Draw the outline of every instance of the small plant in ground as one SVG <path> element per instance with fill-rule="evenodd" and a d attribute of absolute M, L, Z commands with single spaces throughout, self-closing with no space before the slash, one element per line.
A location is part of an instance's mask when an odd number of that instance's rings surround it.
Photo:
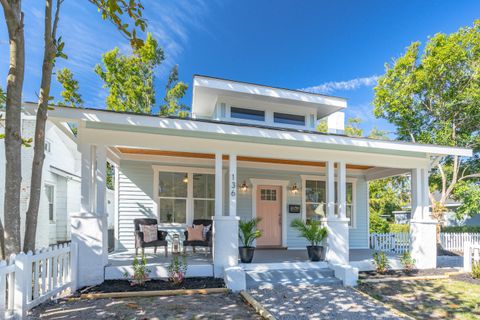
<path fill-rule="evenodd" d="M 375 267 L 376 272 L 380 274 L 385 274 L 388 270 L 390 267 L 388 260 L 384 252 L 374 252 L 373 255 L 373 260 Z"/>
<path fill-rule="evenodd" d="M 148 281 L 149 280 L 148 275 L 150 271 L 146 266 L 147 261 L 144 255 L 145 254 L 142 254 L 139 260 L 137 256 L 135 254 L 132 265 L 133 269 L 133 275 L 131 275 L 127 272 L 124 273 L 124 276 L 129 279 L 132 286 L 137 285 L 144 286 L 147 280 Z"/>
<path fill-rule="evenodd" d="M 404 269 L 408 272 L 410 272 L 414 270 L 415 268 L 416 260 L 412 258 L 411 253 L 408 251 L 403 253 L 400 259 L 400 261 Z"/>
<path fill-rule="evenodd" d="M 480 279 L 480 262 L 473 262 L 472 265 L 472 269 L 471 273 L 472 277 L 476 279 Z"/>
<path fill-rule="evenodd" d="M 168 268 L 168 271 L 169 281 L 177 285 L 182 283 L 184 281 L 188 266 L 187 264 L 187 260 L 186 255 L 182 255 L 182 259 L 181 262 L 179 258 L 176 254 L 172 259 L 170 264 Z"/>

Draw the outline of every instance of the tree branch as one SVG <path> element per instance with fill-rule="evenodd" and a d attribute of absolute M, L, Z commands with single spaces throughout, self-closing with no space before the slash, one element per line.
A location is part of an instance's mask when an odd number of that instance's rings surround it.
<path fill-rule="evenodd" d="M 57 0 L 57 2 L 55 12 L 55 16 L 53 26 L 52 35 L 52 39 L 54 40 L 56 39 L 56 35 L 59 19 L 59 14 L 61 5 L 63 2 L 63 0 Z"/>
<path fill-rule="evenodd" d="M 477 174 L 472 174 L 464 176 L 458 179 L 460 181 L 465 179 L 474 178 L 480 178 L 480 173 L 475 173 Z"/>

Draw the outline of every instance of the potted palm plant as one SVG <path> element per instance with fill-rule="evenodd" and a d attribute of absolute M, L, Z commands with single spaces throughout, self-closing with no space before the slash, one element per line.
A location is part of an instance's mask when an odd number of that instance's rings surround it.
<path fill-rule="evenodd" d="M 321 245 L 323 241 L 327 236 L 327 229 L 324 227 L 322 227 L 320 222 L 315 220 L 311 220 L 307 222 L 297 218 L 292 221 L 291 226 L 298 231 L 299 231 L 301 236 L 311 243 L 307 248 L 308 256 L 311 261 L 320 261 L 325 259 L 325 248 Z"/>
<path fill-rule="evenodd" d="M 257 229 L 257 226 L 261 219 L 259 218 L 248 220 L 239 220 L 239 237 L 241 244 L 239 247 L 239 252 L 240 258 L 242 263 L 251 263 L 254 253 L 255 248 L 253 245 L 254 240 L 262 236 L 262 231 Z"/>

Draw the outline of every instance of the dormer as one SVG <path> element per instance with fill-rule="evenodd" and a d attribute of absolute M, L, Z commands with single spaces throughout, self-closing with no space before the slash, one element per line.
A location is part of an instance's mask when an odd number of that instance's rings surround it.
<path fill-rule="evenodd" d="M 327 119 L 329 132 L 338 133 L 343 133 L 344 118 L 342 110 L 347 106 L 346 99 L 294 90 L 272 87 L 249 83 L 216 78 L 205 76 L 195 75 L 194 80 L 192 104 L 192 117 L 247 124 L 304 130 L 315 130 L 318 120 Z"/>

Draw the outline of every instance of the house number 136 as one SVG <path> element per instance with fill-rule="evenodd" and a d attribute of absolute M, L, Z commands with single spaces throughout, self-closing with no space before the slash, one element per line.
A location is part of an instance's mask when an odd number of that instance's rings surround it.
<path fill-rule="evenodd" d="M 231 196 L 235 196 L 236 194 L 236 183 L 235 174 L 232 174 L 231 179 Z"/>

